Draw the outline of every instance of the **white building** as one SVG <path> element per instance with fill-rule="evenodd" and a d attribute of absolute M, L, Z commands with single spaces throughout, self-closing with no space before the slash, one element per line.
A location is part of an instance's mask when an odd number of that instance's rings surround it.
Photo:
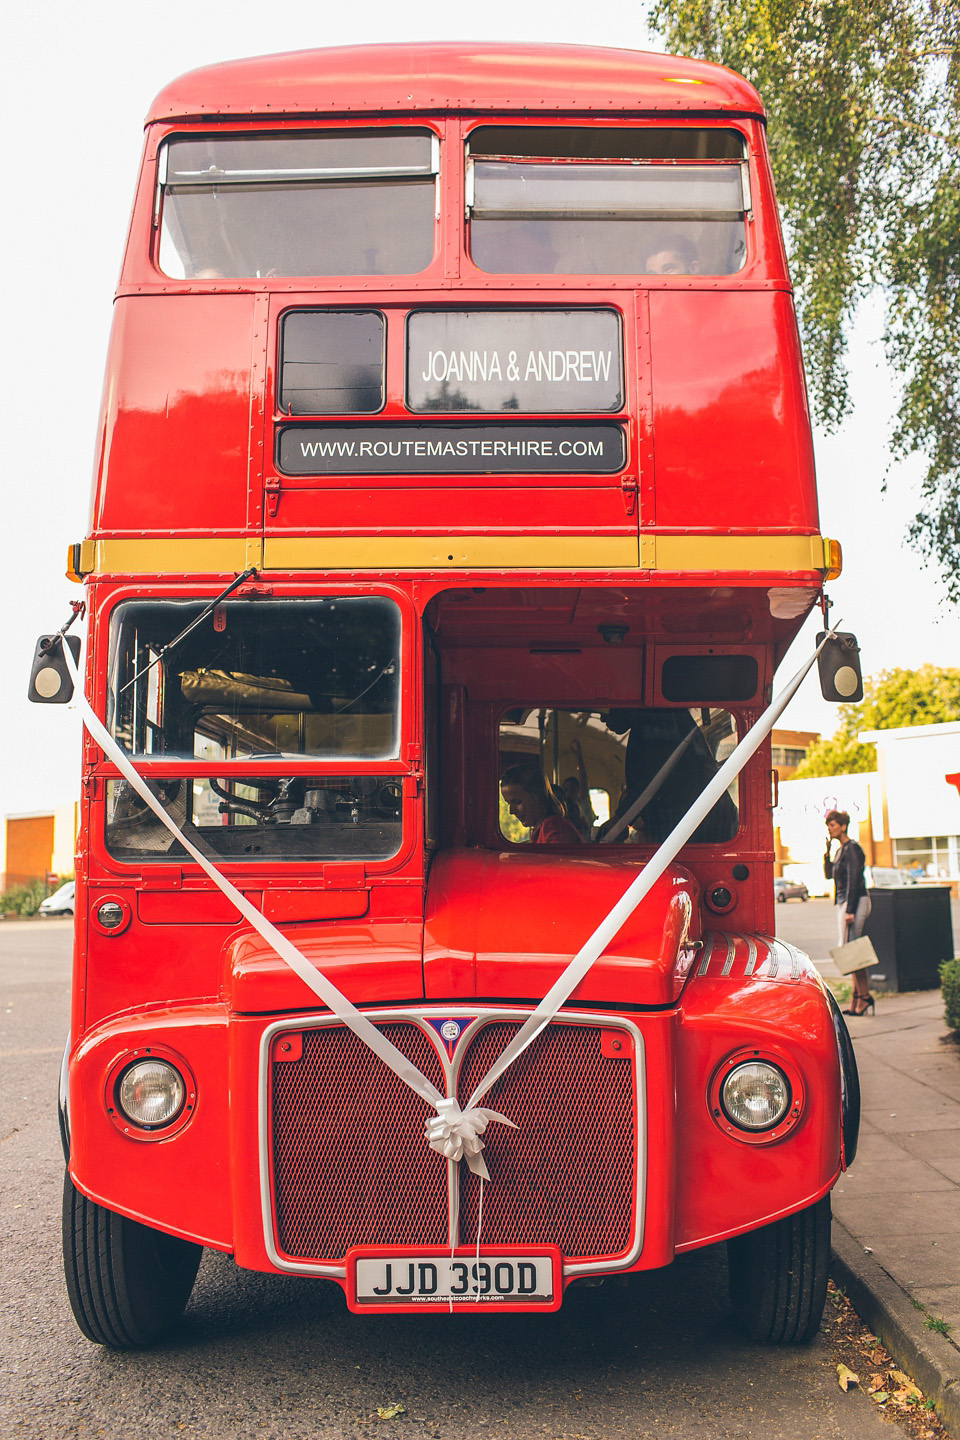
<path fill-rule="evenodd" d="M 933 725 L 863 732 L 858 739 L 876 744 L 885 811 L 884 824 L 892 845 L 891 864 L 919 874 L 921 867 L 926 878 L 960 880 L 960 721 Z"/>
<path fill-rule="evenodd" d="M 823 858 L 826 841 L 825 817 L 832 809 L 846 812 L 851 816 L 849 834 L 863 846 L 868 863 L 891 864 L 889 856 L 879 854 L 884 835 L 881 785 L 879 773 L 870 773 L 784 781 L 779 786 L 778 802 L 773 814 L 778 873 L 805 884 L 812 895 L 832 893 L 832 885 L 823 875 Z"/>
<path fill-rule="evenodd" d="M 826 837 L 824 817 L 832 808 L 851 815 L 849 834 L 862 845 L 869 866 L 909 871 L 916 880 L 951 880 L 956 890 L 960 881 L 960 722 L 862 732 L 858 739 L 877 745 L 877 772 L 781 782 L 774 817 L 777 872 L 806 884 L 813 895 L 829 893 L 830 887 L 822 875 L 822 860 Z"/>

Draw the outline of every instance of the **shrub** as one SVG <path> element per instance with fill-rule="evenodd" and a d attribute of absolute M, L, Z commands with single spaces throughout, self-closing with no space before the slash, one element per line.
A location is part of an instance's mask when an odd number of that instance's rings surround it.
<path fill-rule="evenodd" d="M 956 1031 L 960 1031 L 960 957 L 940 963 L 941 987 L 945 1005 L 945 1017 L 948 1027 Z"/>
<path fill-rule="evenodd" d="M 0 896 L 0 912 L 26 916 L 35 915 L 42 900 L 48 895 L 48 888 L 42 880 L 36 881 L 9 889 Z"/>

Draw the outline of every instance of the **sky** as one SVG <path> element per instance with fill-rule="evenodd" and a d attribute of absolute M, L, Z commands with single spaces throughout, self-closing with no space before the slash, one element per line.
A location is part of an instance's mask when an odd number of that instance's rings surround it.
<path fill-rule="evenodd" d="M 451 6 L 425 0 L 412 7 L 372 0 L 357 9 L 290 0 L 275 8 L 254 0 L 172 0 L 155 9 L 130 0 L 37 0 L 31 5 L 8 6 L 0 35 L 8 145 L 7 221 L 0 234 L 0 263 L 5 280 L 3 382 L 9 420 L 3 467 L 0 670 L 7 678 L 0 697 L 0 816 L 44 811 L 72 800 L 78 792 L 80 725 L 71 707 L 29 705 L 25 695 L 36 638 L 63 625 L 81 591 L 63 577 L 67 546 L 87 534 L 93 450 L 111 309 L 142 142 L 142 119 L 153 96 L 172 78 L 198 66 L 241 56 L 340 44 L 438 39 L 549 41 L 660 49 L 644 30 L 642 5 L 606 0 L 592 6 L 546 0 L 491 0 L 472 11 L 468 30 Z M 897 391 L 881 357 L 882 306 L 868 301 L 850 340 L 855 413 L 836 436 L 816 436 L 822 531 L 843 543 L 844 575 L 829 587 L 837 618 L 860 638 L 864 673 L 925 663 L 956 664 L 960 655 L 960 612 L 942 601 L 942 588 L 905 543 L 905 530 L 917 508 L 918 465 L 898 466 L 881 494 Z M 823 701 L 811 675 L 780 724 L 832 733 L 837 711 Z M 780 670 L 784 679 L 811 650 L 818 617 L 807 624 Z"/>

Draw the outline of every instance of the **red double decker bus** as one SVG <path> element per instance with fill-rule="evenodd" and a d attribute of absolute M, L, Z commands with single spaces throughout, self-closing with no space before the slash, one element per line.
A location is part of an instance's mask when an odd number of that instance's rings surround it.
<path fill-rule="evenodd" d="M 362 1314 L 557 1309 L 569 1283 L 668 1265 L 678 1253 L 727 1239 L 733 1303 L 758 1339 L 802 1341 L 819 1325 L 829 1260 L 829 1191 L 856 1148 L 857 1078 L 843 1022 L 808 958 L 774 937 L 769 701 L 776 667 L 839 565 L 839 548 L 819 533 L 810 430 L 792 296 L 756 92 L 729 70 L 666 56 L 566 46 L 441 45 L 316 51 L 224 64 L 176 80 L 153 103 L 115 311 L 89 535 L 71 551 L 71 574 L 85 585 L 83 824 L 77 867 L 75 974 L 61 1107 L 67 1164 L 63 1239 L 68 1290 L 79 1326 L 91 1340 L 118 1348 L 147 1345 L 178 1321 L 206 1245 L 255 1270 L 329 1278 Z M 34 698 L 65 699 L 77 649 L 45 644 L 34 667 Z"/>

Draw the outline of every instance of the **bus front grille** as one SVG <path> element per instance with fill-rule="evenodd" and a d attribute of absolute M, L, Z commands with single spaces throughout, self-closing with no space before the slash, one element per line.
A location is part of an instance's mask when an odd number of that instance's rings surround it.
<path fill-rule="evenodd" d="M 351 1246 L 431 1247 L 449 1244 L 447 1163 L 426 1145 L 423 1129 L 432 1111 L 345 1027 L 330 1025 L 296 1032 L 302 1039 L 302 1055 L 296 1060 L 274 1059 L 270 1065 L 272 1194 L 278 1251 L 285 1259 L 337 1263 Z M 483 1139 L 492 1181 L 484 1186 L 481 1245 L 556 1245 L 568 1260 L 612 1257 L 629 1252 L 634 1236 L 637 1202 L 637 1089 L 632 1046 L 624 1043 L 621 1056 L 604 1047 L 599 1026 L 554 1022 L 533 1042 L 479 1103 L 510 1117 L 517 1130 L 492 1122 Z M 516 1021 L 496 1019 L 481 1025 L 464 1043 L 457 1086 L 461 1105 L 520 1026 Z M 381 1023 L 381 1030 L 443 1093 L 445 1085 L 441 1060 L 427 1033 L 416 1023 Z M 478 1179 L 460 1164 L 460 1243 L 476 1242 L 480 1194 Z"/>
<path fill-rule="evenodd" d="M 633 1233 L 637 1172 L 634 1104 L 635 1082 L 631 1046 L 623 1059 L 603 1055 L 600 1028 L 558 1023 L 547 1027 L 479 1102 L 515 1121 L 516 1131 L 493 1122 L 485 1132 L 485 1156 L 492 1179 L 484 1185 L 481 1244 L 555 1244 L 567 1258 L 614 1256 L 628 1250 Z M 462 1105 L 519 1028 L 515 1024 L 495 1022 L 483 1027 L 470 1049 L 460 1075 L 459 1092 Z M 461 1164 L 461 1237 L 469 1244 L 475 1240 L 479 1215 L 479 1181 Z"/>

